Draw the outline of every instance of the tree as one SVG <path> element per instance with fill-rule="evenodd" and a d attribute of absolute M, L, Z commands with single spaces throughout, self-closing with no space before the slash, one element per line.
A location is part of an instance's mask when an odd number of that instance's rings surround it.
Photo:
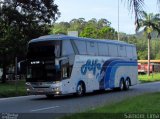
<path fill-rule="evenodd" d="M 61 23 L 57 23 L 53 24 L 53 26 L 51 28 L 50 34 L 63 34 L 67 35 L 67 31 L 69 27 L 70 29 L 70 24 L 67 22 L 59 22 Z"/>
<path fill-rule="evenodd" d="M 128 0 L 128 6 L 129 8 L 132 12 L 133 13 L 135 14 L 135 23 L 136 27 L 139 27 L 139 20 L 142 16 L 144 14 L 140 11 L 143 11 L 144 1 L 145 0 Z M 160 8 L 160 0 L 157 0 L 157 4 L 159 5 Z"/>
<path fill-rule="evenodd" d="M 60 14 L 58 10 L 58 5 L 54 4 L 54 0 L 5 0 L 1 0 L 0 3 L 0 27 L 1 25 L 0 34 L 0 56 L 2 56 L 3 70 L 3 82 L 5 82 L 6 71 L 6 66 L 10 63 L 14 63 L 14 61 L 15 57 L 20 56 L 25 56 L 25 52 L 26 44 L 29 40 L 40 36 L 43 35 L 48 34 L 49 30 L 48 26 L 52 24 L 59 16 Z M 3 60 L 7 57 L 9 60 Z"/>
<path fill-rule="evenodd" d="M 69 22 L 62 22 L 53 24 L 53 25 L 50 30 L 50 34 L 67 34 L 67 31 L 78 31 L 79 35 L 79 36 L 83 37 L 94 38 L 111 39 L 115 39 L 115 37 L 117 33 L 114 28 L 110 27 L 111 23 L 111 21 L 110 23 L 107 19 L 101 18 L 103 19 L 98 20 L 94 18 L 90 19 L 92 20 L 85 21 L 85 19 L 83 18 L 79 18 L 77 19 L 73 19 Z"/>
<path fill-rule="evenodd" d="M 116 39 L 117 34 L 118 33 L 114 31 L 116 30 L 108 26 L 105 26 L 100 29 L 99 30 L 98 38 L 105 39 Z"/>
<path fill-rule="evenodd" d="M 79 33 L 80 34 L 83 30 L 87 22 L 86 22 L 84 18 L 80 18 L 76 19 L 72 19 L 69 23 L 70 23 L 70 28 L 67 30 L 72 31 L 78 31 Z"/>
<path fill-rule="evenodd" d="M 94 38 L 98 38 L 98 31 L 96 27 L 89 25 L 90 26 L 86 26 L 82 32 L 80 34 L 81 37 Z"/>
<path fill-rule="evenodd" d="M 110 22 L 106 19 L 103 18 L 99 20 L 97 24 L 98 24 L 98 28 L 106 27 L 111 25 L 111 22 Z"/>
<path fill-rule="evenodd" d="M 151 34 L 152 32 L 157 30 L 159 25 L 160 18 L 160 14 L 158 14 L 154 15 L 153 13 L 147 14 L 146 12 L 142 11 L 142 19 L 139 19 L 139 24 L 136 29 L 137 31 L 141 28 L 145 29 L 144 30 L 144 32 L 147 36 L 148 40 L 148 75 L 150 75 L 150 41 L 152 37 L 151 38 Z"/>

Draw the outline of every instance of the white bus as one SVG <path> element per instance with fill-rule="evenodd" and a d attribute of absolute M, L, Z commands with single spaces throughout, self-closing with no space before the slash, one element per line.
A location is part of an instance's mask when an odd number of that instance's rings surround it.
<path fill-rule="evenodd" d="M 28 44 L 27 61 L 27 77 L 26 82 L 27 92 L 30 94 L 40 94 L 45 95 L 48 97 L 55 95 L 72 94 L 76 94 L 81 96 L 88 92 L 92 92 L 98 90 L 102 90 L 118 88 L 121 90 L 127 90 L 131 86 L 137 84 L 138 75 L 137 60 L 136 48 L 134 45 L 123 42 L 112 40 L 105 40 L 75 37 L 63 35 L 46 35 L 48 36 L 43 36 L 36 39 L 31 40 Z"/>

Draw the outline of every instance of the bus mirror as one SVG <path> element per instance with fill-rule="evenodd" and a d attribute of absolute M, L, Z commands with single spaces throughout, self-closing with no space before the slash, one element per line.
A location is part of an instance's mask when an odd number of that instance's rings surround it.
<path fill-rule="evenodd" d="M 18 74 L 26 74 L 26 66 L 27 68 L 26 62 L 27 64 L 26 60 L 24 60 L 17 63 L 17 68 Z"/>
<path fill-rule="evenodd" d="M 63 58 L 55 59 L 55 66 L 58 71 L 60 69 L 62 64 L 64 64 L 64 63 L 69 61 L 68 58 L 69 57 L 61 57 Z"/>

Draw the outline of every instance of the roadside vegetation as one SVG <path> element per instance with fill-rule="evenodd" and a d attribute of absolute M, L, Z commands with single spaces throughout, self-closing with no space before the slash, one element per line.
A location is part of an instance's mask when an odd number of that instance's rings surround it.
<path fill-rule="evenodd" d="M 153 114 L 152 117 L 154 114 L 154 118 L 159 115 L 156 115 L 156 113 L 159 113 L 160 109 L 159 110 L 160 102 L 160 93 L 152 93 L 148 94 L 144 94 L 140 96 L 133 97 L 117 103 L 109 105 L 107 105 L 97 108 L 90 110 L 86 112 L 75 114 L 74 114 L 70 116 L 66 116 L 61 119 L 80 119 L 84 118 L 91 119 L 106 119 L 104 118 L 118 119 L 125 118 L 129 116 L 129 114 L 141 114 L 141 116 L 144 116 L 144 119 L 148 117 L 145 116 L 151 116 L 146 114 Z"/>
<path fill-rule="evenodd" d="M 14 81 L 8 81 L 5 83 L 0 83 L 0 98 L 3 97 L 3 98 L 6 97 L 10 97 L 21 96 L 26 95 L 25 82 L 24 80 L 21 80 L 16 82 Z"/>
<path fill-rule="evenodd" d="M 141 83 L 150 82 L 160 81 L 160 73 L 151 73 L 149 77 L 147 74 L 141 75 L 143 74 L 139 75 L 138 74 L 138 78 Z"/>

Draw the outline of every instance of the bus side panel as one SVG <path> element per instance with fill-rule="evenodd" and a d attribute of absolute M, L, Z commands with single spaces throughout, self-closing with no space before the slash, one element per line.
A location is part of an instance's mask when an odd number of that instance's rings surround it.
<path fill-rule="evenodd" d="M 119 87 L 120 79 L 122 78 L 126 79 L 129 78 L 131 82 L 131 85 L 133 85 L 137 84 L 138 80 L 137 81 L 138 77 L 137 66 L 122 66 L 117 69 L 114 79 L 115 77 L 114 87 Z"/>
<path fill-rule="evenodd" d="M 129 77 L 132 80 L 137 80 L 137 63 L 132 61 L 128 61 L 117 59 L 111 59 L 107 61 L 103 64 L 103 66 L 101 72 L 101 73 L 105 71 L 105 77 L 104 75 L 100 82 L 100 87 L 101 89 L 105 88 L 104 89 L 117 87 L 119 86 L 119 82 L 121 78 L 127 79 L 125 78 Z M 137 81 L 134 81 L 131 83 L 136 84 Z M 130 67 L 130 71 L 129 69 Z"/>
<path fill-rule="evenodd" d="M 90 57 L 86 56 L 82 56 L 76 55 L 74 64 L 70 81 L 70 86 L 67 88 L 70 88 L 69 92 L 72 93 L 76 92 L 76 89 L 79 81 L 83 81 L 85 84 L 86 88 L 86 92 L 92 92 L 95 90 L 112 88 L 117 87 L 119 87 L 119 82 L 122 77 L 125 78 L 129 77 L 131 80 L 131 84 L 133 85 L 137 83 L 137 74 L 138 76 L 137 67 L 137 62 L 133 61 L 128 61 L 124 59 L 107 57 L 96 57 L 94 56 Z"/>
<path fill-rule="evenodd" d="M 72 70 L 76 70 L 72 72 L 72 79 L 71 79 L 73 82 L 73 79 L 75 83 L 74 87 L 76 87 L 79 81 L 83 81 L 85 83 L 86 91 L 87 92 L 93 92 L 95 90 L 99 90 L 99 80 L 98 80 L 101 68 L 101 62 L 102 58 L 97 57 L 93 56 L 90 57 L 86 56 L 82 56 L 76 55 L 74 65 L 74 69 Z M 99 66 L 97 69 L 97 65 Z"/>

